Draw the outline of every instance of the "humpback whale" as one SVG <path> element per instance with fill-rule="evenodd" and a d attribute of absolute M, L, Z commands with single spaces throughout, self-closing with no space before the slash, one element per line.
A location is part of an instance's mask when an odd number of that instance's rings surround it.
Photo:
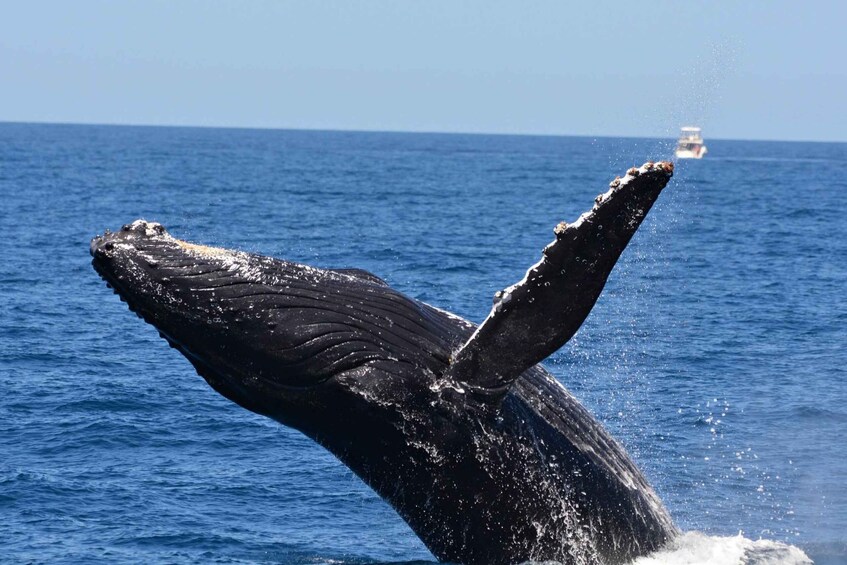
<path fill-rule="evenodd" d="M 377 276 L 359 269 L 324 269 L 255 254 L 188 243 L 171 236 L 161 224 L 139 220 L 91 240 L 92 266 L 139 317 L 156 327 L 163 338 L 182 353 L 214 390 L 245 408 L 295 428 L 334 454 L 396 510 L 439 560 L 471 565 L 553 560 L 565 563 L 623 563 L 657 549 L 679 533 L 652 487 L 622 447 L 564 386 L 538 364 L 572 338 L 598 299 L 613 266 L 672 175 L 672 162 L 647 163 L 615 179 L 578 220 L 554 227 L 555 237 L 521 281 L 496 294 L 490 313 L 479 326 L 399 292 Z"/>

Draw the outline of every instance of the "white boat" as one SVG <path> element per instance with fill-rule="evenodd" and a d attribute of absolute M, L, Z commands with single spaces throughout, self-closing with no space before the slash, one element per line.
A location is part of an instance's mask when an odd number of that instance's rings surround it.
<path fill-rule="evenodd" d="M 676 157 L 680 159 L 700 159 L 708 152 L 701 135 L 701 128 L 697 127 L 682 127 L 675 152 Z"/>

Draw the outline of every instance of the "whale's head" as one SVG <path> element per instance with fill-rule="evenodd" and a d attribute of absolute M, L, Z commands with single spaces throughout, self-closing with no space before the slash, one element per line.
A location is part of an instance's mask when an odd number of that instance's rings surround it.
<path fill-rule="evenodd" d="M 316 404 L 333 395 L 392 394 L 393 388 L 383 385 L 396 374 L 409 375 L 397 367 L 414 367 L 419 387 L 428 387 L 449 361 L 451 333 L 437 312 L 394 291 L 378 278 L 363 271 L 322 269 L 254 254 L 192 244 L 172 237 L 161 224 L 138 220 L 92 239 L 90 249 L 94 268 L 137 315 L 156 327 L 163 338 L 185 355 L 215 390 L 245 407 L 299 428 L 298 411 L 322 409 Z"/>

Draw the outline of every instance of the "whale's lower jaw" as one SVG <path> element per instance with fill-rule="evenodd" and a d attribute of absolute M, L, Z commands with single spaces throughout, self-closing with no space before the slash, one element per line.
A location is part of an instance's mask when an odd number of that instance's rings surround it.
<path fill-rule="evenodd" d="M 597 299 L 613 265 L 673 172 L 669 163 L 647 164 L 613 183 L 610 191 L 598 197 L 595 207 L 574 224 L 556 227 L 556 238 L 520 282 L 499 293 L 491 312 L 480 327 L 399 293 L 377 277 L 363 271 L 321 269 L 262 256 L 192 244 L 172 238 L 161 225 L 140 220 L 91 241 L 94 268 L 134 310 L 185 356 L 216 391 L 246 408 L 298 429 L 331 451 L 395 508 L 438 559 L 465 564 L 498 564 L 551 560 L 567 563 L 623 563 L 657 549 L 678 533 L 652 488 L 618 442 L 538 363 L 572 336 Z"/>

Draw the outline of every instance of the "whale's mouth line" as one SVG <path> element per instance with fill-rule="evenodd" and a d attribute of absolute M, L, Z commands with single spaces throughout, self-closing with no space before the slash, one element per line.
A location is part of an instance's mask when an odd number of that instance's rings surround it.
<path fill-rule="evenodd" d="M 168 342 L 173 347 L 177 348 L 182 352 L 187 355 L 191 354 L 185 346 L 156 325 L 149 317 L 143 309 L 138 307 L 127 297 L 129 293 L 122 288 L 122 284 L 118 281 L 116 277 L 109 276 L 108 272 L 101 266 L 96 259 L 91 260 L 92 266 L 107 286 L 113 290 L 113 294 L 117 295 L 121 301 L 125 303 L 130 311 L 137 315 L 136 316 L 152 326 L 158 331 L 160 336 Z"/>
<path fill-rule="evenodd" d="M 127 296 L 128 293 L 123 289 L 121 283 L 117 281 L 117 277 L 112 277 L 101 265 L 95 257 L 91 262 L 92 266 L 99 276 L 106 284 L 108 288 L 112 289 L 113 293 L 118 296 L 121 301 L 127 304 L 128 309 L 149 324 L 153 325 L 151 321 L 146 318 L 141 312 L 139 312 L 137 307 L 131 303 Z"/>
<path fill-rule="evenodd" d="M 165 339 L 169 346 L 177 350 L 192 362 L 200 375 L 205 378 L 232 385 L 232 380 L 239 380 L 237 376 L 229 377 L 226 373 L 216 370 L 213 363 L 192 350 L 182 342 L 171 335 L 154 321 L 150 313 L 145 309 L 140 307 L 130 298 L 131 294 L 124 288 L 123 283 L 99 262 L 94 252 L 94 241 L 102 242 L 103 236 L 98 235 L 92 240 L 91 251 L 93 258 L 91 263 L 94 270 L 119 299 L 126 304 L 128 309 L 145 322 L 155 328 L 161 338 Z M 321 379 L 303 385 L 286 384 L 265 378 L 260 375 L 252 375 L 262 380 L 269 387 L 284 393 L 305 393 L 336 380 L 339 374 L 332 373 Z M 203 366 L 202 371 L 197 365 Z"/>

